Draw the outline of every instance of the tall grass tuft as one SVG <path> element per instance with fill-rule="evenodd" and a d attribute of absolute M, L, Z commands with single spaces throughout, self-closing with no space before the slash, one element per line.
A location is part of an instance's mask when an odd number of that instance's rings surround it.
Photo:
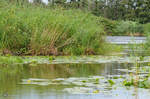
<path fill-rule="evenodd" d="M 104 42 L 103 38 L 104 32 L 103 27 L 101 24 L 97 24 L 97 22 L 98 18 L 90 13 L 86 13 L 76 9 L 64 10 L 63 8 L 59 8 L 51 9 L 34 6 L 26 6 L 22 7 L 13 5 L 10 4 L 8 8 L 7 9 L 1 8 L 0 9 L 0 45 L 1 49 L 5 50 L 9 50 L 9 52 L 16 54 L 22 54 L 43 55 L 49 55 L 51 54 L 56 55 L 60 54 L 71 55 L 94 54 L 100 54 L 104 52 L 100 51 L 104 48 L 103 44 Z"/>

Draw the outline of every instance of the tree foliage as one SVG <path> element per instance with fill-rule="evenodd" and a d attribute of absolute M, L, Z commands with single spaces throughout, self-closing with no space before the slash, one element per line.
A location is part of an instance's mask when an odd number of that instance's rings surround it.
<path fill-rule="evenodd" d="M 95 8 L 96 7 L 94 11 L 94 12 L 96 15 L 100 15 L 108 18 L 114 20 L 126 20 L 137 21 L 141 23 L 145 23 L 150 22 L 149 17 L 150 19 L 150 0 L 95 0 L 95 6 L 96 4 Z"/>
<path fill-rule="evenodd" d="M 142 23 L 142 24 L 150 22 L 150 0 L 48 0 L 50 5 L 51 5 L 50 3 L 54 4 L 52 5 L 58 5 L 58 4 L 62 6 L 67 8 L 71 8 L 73 7 L 83 9 L 89 11 L 94 14 L 98 16 L 102 16 L 109 19 L 116 20 L 123 20 L 136 21 Z M 5 1 L 13 2 L 14 1 L 20 4 L 24 4 L 22 3 L 29 1 L 27 0 L 7 0 Z M 42 0 L 32 0 L 36 3 L 41 3 Z"/>
<path fill-rule="evenodd" d="M 108 18 L 114 20 L 124 20 L 137 21 L 144 24 L 145 23 L 146 23 L 150 22 L 149 17 L 150 19 L 150 0 L 82 0 L 78 1 L 80 4 L 79 8 L 80 7 L 83 8 L 83 7 L 87 9 L 87 10 L 92 12 L 94 14 L 98 16 L 105 16 L 103 17 Z"/>

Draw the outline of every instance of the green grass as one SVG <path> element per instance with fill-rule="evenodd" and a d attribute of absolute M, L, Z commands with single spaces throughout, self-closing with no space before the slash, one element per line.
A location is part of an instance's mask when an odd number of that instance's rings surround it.
<path fill-rule="evenodd" d="M 14 4 L 8 4 L 7 9 L 0 7 L 0 47 L 3 51 L 8 50 L 10 50 L 5 52 L 9 52 L 10 52 L 14 54 L 20 54 L 41 55 L 51 55 L 49 54 L 58 55 L 60 54 L 71 55 L 96 54 L 103 54 L 102 49 L 104 49 L 106 45 L 105 46 L 103 38 L 104 32 L 103 25 L 99 24 L 97 24 L 98 17 L 95 16 L 90 13 L 86 13 L 79 10 L 75 9 L 66 10 L 62 8 L 56 8 L 54 9 L 38 7 L 33 5 L 31 7 L 30 5 L 26 6 L 17 6 Z"/>

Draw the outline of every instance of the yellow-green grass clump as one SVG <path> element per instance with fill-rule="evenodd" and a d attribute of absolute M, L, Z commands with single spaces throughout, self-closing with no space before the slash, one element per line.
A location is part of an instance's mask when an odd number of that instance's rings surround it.
<path fill-rule="evenodd" d="M 10 54 L 21 55 L 25 54 L 32 55 L 52 55 L 50 54 L 57 55 L 73 55 L 94 54 L 100 54 L 105 53 L 101 51 L 106 48 L 103 45 L 107 46 L 104 43 L 103 37 L 104 33 L 103 25 L 101 25 L 97 23 L 98 17 L 95 16 L 89 13 L 86 13 L 79 10 L 75 9 L 66 10 L 61 8 L 49 9 L 51 8 L 45 8 L 34 6 L 23 7 L 15 6 L 12 3 L 7 9 L 1 8 L 0 9 L 0 49 L 2 49 L 4 54 Z"/>

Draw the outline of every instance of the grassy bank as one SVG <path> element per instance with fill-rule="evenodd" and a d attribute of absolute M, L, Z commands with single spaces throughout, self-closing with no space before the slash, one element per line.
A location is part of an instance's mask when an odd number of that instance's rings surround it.
<path fill-rule="evenodd" d="M 66 10 L 62 8 L 49 9 L 35 6 L 17 6 L 13 4 L 8 4 L 4 7 L 0 7 L 0 47 L 2 50 L 4 54 L 25 55 L 73 55 L 94 54 L 104 54 L 106 49 L 108 48 L 104 43 L 103 36 L 105 32 L 102 24 L 98 24 L 98 22 L 99 18 L 89 13 L 86 13 L 79 10 L 74 9 Z"/>

